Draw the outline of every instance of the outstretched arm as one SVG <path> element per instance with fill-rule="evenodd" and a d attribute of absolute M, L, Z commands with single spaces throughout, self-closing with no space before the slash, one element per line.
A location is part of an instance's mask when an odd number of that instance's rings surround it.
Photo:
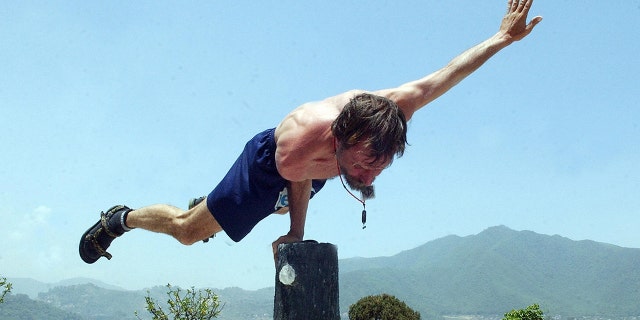
<path fill-rule="evenodd" d="M 508 0 L 508 8 L 497 33 L 481 43 L 464 52 L 452 60 L 443 68 L 421 79 L 404 84 L 396 88 L 378 91 L 377 94 L 387 97 L 396 102 L 403 111 L 408 120 L 412 117 L 413 113 L 446 92 L 481 66 L 499 51 L 514 42 L 524 39 L 543 18 L 538 15 L 527 24 L 527 15 L 534 0 Z"/>

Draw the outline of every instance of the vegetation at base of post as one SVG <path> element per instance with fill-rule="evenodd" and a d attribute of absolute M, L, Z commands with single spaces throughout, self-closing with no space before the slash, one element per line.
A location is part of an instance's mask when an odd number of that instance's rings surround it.
<path fill-rule="evenodd" d="M 168 291 L 167 294 L 168 315 L 162 308 L 158 302 L 151 298 L 149 294 L 145 297 L 146 303 L 146 310 L 153 316 L 152 320 L 209 320 L 218 317 L 221 311 L 223 306 L 220 305 L 219 297 L 209 289 L 197 290 L 193 287 L 187 290 L 183 296 L 181 288 L 174 288 L 169 284 L 167 284 Z M 136 310 L 135 314 L 138 319 L 142 320 Z"/>
<path fill-rule="evenodd" d="M 386 294 L 380 294 L 382 295 L 368 296 L 363 298 L 354 304 L 350 306 L 348 315 L 350 320 L 368 320 L 372 319 L 379 320 L 421 320 L 420 313 L 411 309 L 402 301 L 401 301 L 394 296 Z"/>
<path fill-rule="evenodd" d="M 505 314 L 503 320 L 544 320 L 544 313 L 540 308 L 538 304 L 533 304 L 524 309 L 514 310 L 516 309 L 510 311 Z"/>

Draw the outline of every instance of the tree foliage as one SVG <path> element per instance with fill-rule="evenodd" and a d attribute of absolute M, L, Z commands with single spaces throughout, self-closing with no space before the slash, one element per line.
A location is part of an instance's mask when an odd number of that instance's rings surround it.
<path fill-rule="evenodd" d="M 386 294 L 380 294 L 382 295 L 368 296 L 363 298 L 349 307 L 349 311 L 348 315 L 350 320 L 420 320 L 420 313 L 415 311 L 410 308 L 402 301 L 401 301 L 394 296 Z"/>
<path fill-rule="evenodd" d="M 544 313 L 540 308 L 538 304 L 533 304 L 524 309 L 514 310 L 516 309 L 510 311 L 505 314 L 503 320 L 544 320 Z"/>
<path fill-rule="evenodd" d="M 0 303 L 3 303 L 5 295 L 11 291 L 12 285 L 11 283 L 7 282 L 6 278 L 2 277 L 0 277 Z"/>
<path fill-rule="evenodd" d="M 158 302 L 151 298 L 149 294 L 145 297 L 146 303 L 146 310 L 153 316 L 152 320 L 209 320 L 217 317 L 221 311 L 222 307 L 219 302 L 219 298 L 211 289 L 196 290 L 192 287 L 183 294 L 180 288 L 173 288 L 169 283 L 167 286 L 168 290 L 167 295 L 168 315 L 163 309 Z M 141 319 L 136 311 L 135 315 L 139 319 Z"/>

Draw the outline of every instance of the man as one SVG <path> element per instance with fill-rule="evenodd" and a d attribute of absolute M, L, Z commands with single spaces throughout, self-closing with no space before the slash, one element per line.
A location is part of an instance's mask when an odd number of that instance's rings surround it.
<path fill-rule="evenodd" d="M 279 244 L 303 240 L 308 200 L 323 187 L 327 179 L 338 176 L 346 181 L 350 188 L 361 192 L 361 199 L 349 192 L 364 205 L 366 199 L 373 196 L 372 182 L 396 157 L 403 154 L 406 142 L 406 123 L 416 111 L 443 94 L 477 69 L 496 53 L 509 45 L 526 37 L 542 19 L 539 15 L 527 23 L 527 16 L 533 0 L 508 0 L 508 9 L 496 34 L 453 59 L 443 68 L 421 79 L 406 83 L 398 87 L 371 92 L 353 90 L 319 101 L 303 104 L 286 116 L 276 128 L 261 132 L 248 142 L 243 152 L 217 187 L 206 197 L 193 200 L 187 211 L 168 205 L 154 205 L 133 210 L 125 206 L 116 206 L 101 214 L 101 219 L 85 232 L 80 241 L 80 256 L 86 263 L 93 263 L 103 256 L 110 258 L 106 250 L 115 238 L 134 228 L 169 234 L 187 246 L 224 230 L 234 242 L 243 239 L 257 223 L 274 212 L 282 213 L 290 211 L 290 231 L 273 242 L 274 256 Z"/>

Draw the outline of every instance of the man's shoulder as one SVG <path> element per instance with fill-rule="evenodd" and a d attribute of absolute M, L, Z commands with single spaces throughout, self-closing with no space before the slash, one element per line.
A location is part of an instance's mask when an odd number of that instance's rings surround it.
<path fill-rule="evenodd" d="M 297 137 L 304 136 L 308 138 L 315 136 L 316 138 L 321 135 L 326 135 L 334 121 L 347 103 L 352 99 L 359 94 L 367 92 L 363 90 L 350 90 L 322 100 L 309 102 L 305 103 L 294 110 L 285 117 L 278 127 L 283 128 L 291 129 L 295 130 Z M 283 130 L 277 130 L 277 137 L 278 133 Z"/>

